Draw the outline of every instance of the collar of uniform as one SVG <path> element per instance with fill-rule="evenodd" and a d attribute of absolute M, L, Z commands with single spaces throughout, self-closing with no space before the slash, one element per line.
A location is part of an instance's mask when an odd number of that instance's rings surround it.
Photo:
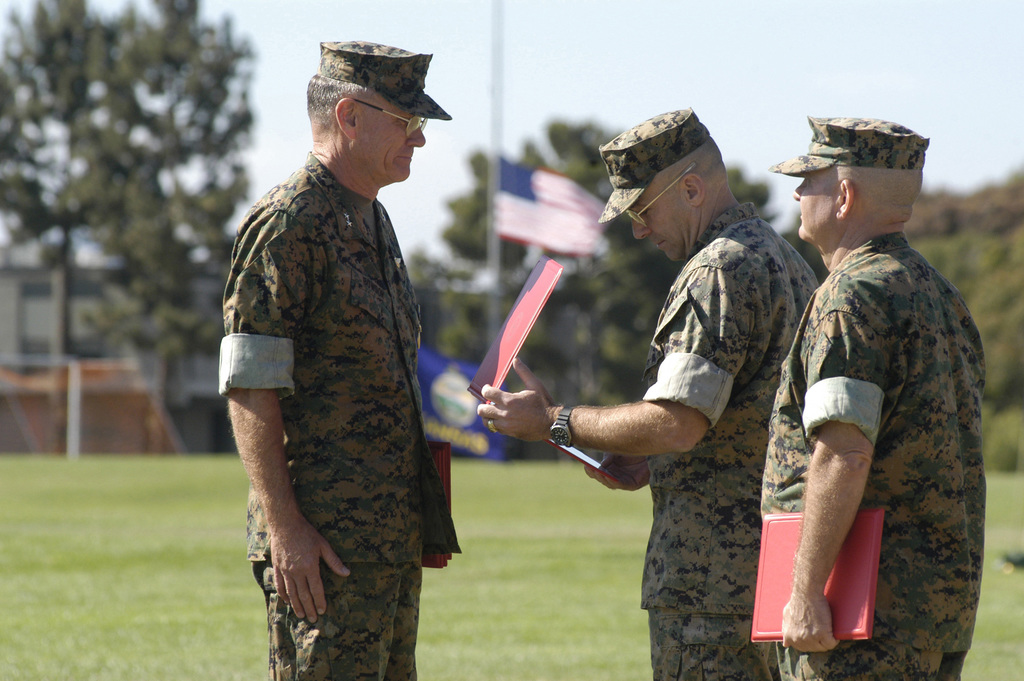
<path fill-rule="evenodd" d="M 338 181 L 328 169 L 313 153 L 309 153 L 307 157 L 306 168 L 309 173 L 314 176 L 318 183 L 325 188 L 329 188 L 340 193 L 346 205 L 350 205 L 359 210 L 365 211 L 373 204 L 374 200 L 363 196 L 349 189 Z"/>
<path fill-rule="evenodd" d="M 830 277 L 837 272 L 846 270 L 857 266 L 863 259 L 904 249 L 909 248 L 909 242 L 904 232 L 900 231 L 881 235 L 871 239 L 848 253 L 836 267 L 828 273 Z"/>
<path fill-rule="evenodd" d="M 348 222 L 347 228 L 357 230 L 363 239 L 371 244 L 376 244 L 376 237 L 371 231 L 371 227 L 375 224 L 374 199 L 369 199 L 351 190 L 339 182 L 324 164 L 313 154 L 309 152 L 305 168 L 316 184 L 323 189 L 327 198 L 332 203 L 340 221 L 343 213 Z M 351 210 L 356 215 L 348 215 Z"/>
<path fill-rule="evenodd" d="M 724 228 L 734 223 L 758 217 L 758 213 L 754 204 L 748 202 L 729 208 L 712 221 L 697 240 L 687 259 L 691 259 L 706 246 L 717 237 Z"/>
<path fill-rule="evenodd" d="M 901 231 L 894 231 L 889 233 L 865 242 L 851 251 L 843 259 L 843 263 L 852 262 L 858 257 L 887 253 L 910 247 L 910 242 L 907 241 L 905 233 Z"/>
<path fill-rule="evenodd" d="M 909 242 L 904 232 L 900 231 L 882 235 L 874 238 L 867 242 L 856 250 L 868 250 L 873 252 L 882 253 L 909 247 Z"/>

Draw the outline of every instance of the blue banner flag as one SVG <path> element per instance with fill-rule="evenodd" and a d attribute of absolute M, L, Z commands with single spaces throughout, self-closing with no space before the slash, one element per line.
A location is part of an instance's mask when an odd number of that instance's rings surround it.
<path fill-rule="evenodd" d="M 426 346 L 420 346 L 418 375 L 423 399 L 425 428 L 428 439 L 451 442 L 453 455 L 458 455 L 496 460 L 505 460 L 505 436 L 489 432 L 475 412 L 479 401 L 466 390 L 478 368 L 475 364 L 449 358 Z"/>

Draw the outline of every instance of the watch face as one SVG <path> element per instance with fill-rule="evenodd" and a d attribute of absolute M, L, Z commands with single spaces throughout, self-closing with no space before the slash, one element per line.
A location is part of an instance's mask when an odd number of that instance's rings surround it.
<path fill-rule="evenodd" d="M 555 425 L 551 428 L 550 432 L 552 441 L 556 444 L 564 446 L 568 445 L 570 441 L 570 435 L 568 429 L 564 426 Z"/>

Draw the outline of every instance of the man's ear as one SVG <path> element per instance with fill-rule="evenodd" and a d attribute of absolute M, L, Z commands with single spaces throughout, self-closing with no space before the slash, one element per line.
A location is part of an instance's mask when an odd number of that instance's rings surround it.
<path fill-rule="evenodd" d="M 684 177 L 680 183 L 686 202 L 693 207 L 697 207 L 703 204 L 707 193 L 707 189 L 703 179 L 698 175 L 691 172 Z"/>
<path fill-rule="evenodd" d="M 357 113 L 354 99 L 342 98 L 337 103 L 334 110 L 335 122 L 339 127 L 347 136 L 351 137 L 357 122 Z"/>
<path fill-rule="evenodd" d="M 855 183 L 848 178 L 840 181 L 836 198 L 836 218 L 842 220 L 850 217 L 852 213 L 854 201 L 859 198 L 859 193 Z"/>

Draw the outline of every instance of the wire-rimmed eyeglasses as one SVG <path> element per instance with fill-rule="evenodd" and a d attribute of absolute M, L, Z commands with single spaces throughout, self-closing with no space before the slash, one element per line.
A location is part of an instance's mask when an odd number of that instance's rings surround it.
<path fill-rule="evenodd" d="M 428 119 L 420 116 L 412 116 L 407 118 L 398 114 L 389 111 L 383 108 L 358 99 L 352 98 L 355 101 L 370 107 L 402 121 L 406 123 L 406 133 L 407 137 L 412 135 L 417 129 L 422 130 L 424 129 Z"/>
<path fill-rule="evenodd" d="M 646 212 L 652 205 L 676 183 L 692 170 L 696 165 L 696 161 L 692 162 L 658 194 L 641 209 L 638 212 L 628 208 L 625 212 L 631 220 L 639 223 L 645 227 L 648 226 L 642 217 L 642 213 Z"/>

